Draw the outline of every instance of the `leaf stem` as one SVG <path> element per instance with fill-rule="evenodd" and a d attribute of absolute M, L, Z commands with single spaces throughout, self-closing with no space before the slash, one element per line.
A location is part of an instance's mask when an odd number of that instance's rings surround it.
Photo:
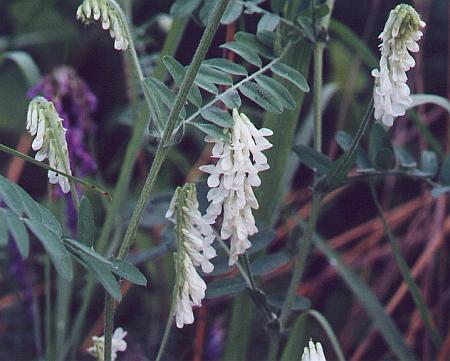
<path fill-rule="evenodd" d="M 420 289 L 417 285 L 405 260 L 402 255 L 399 243 L 392 231 L 384 216 L 384 212 L 377 196 L 374 183 L 369 182 L 371 195 L 378 212 L 380 220 L 382 221 L 385 231 L 391 245 L 393 254 L 404 280 L 407 285 L 413 299 L 420 313 L 425 326 L 428 331 L 429 336 L 435 347 L 438 351 L 440 348 L 442 343 L 442 339 L 438 332 L 432 317 L 431 313 L 424 300 Z"/>
<path fill-rule="evenodd" d="M 322 149 L 322 121 L 321 98 L 321 94 L 323 79 L 323 56 L 325 45 L 321 42 L 316 42 L 314 45 L 314 74 L 313 97 L 314 125 L 314 149 L 320 153 Z"/>
<path fill-rule="evenodd" d="M 214 10 L 209 23 L 205 30 L 189 67 L 181 85 L 170 113 L 147 178 L 127 229 L 118 254 L 118 258 L 122 259 L 127 255 L 133 241 L 150 195 L 168 150 L 167 144 L 170 140 L 174 129 L 178 120 L 182 108 L 187 98 L 190 89 L 209 48 L 213 38 L 220 24 L 220 20 L 230 0 L 220 0 L 217 4 Z M 106 351 L 111 348 L 111 338 L 113 326 L 113 317 L 105 321 L 105 361 L 110 361 L 107 357 L 111 357 Z M 111 297 L 106 294 L 105 310 L 105 314 L 113 314 Z"/>
<path fill-rule="evenodd" d="M 176 283 L 173 290 L 173 294 L 168 318 L 166 324 L 164 334 L 155 361 L 159 361 L 161 360 L 166 348 L 169 338 L 172 326 L 175 308 L 176 298 Z"/>

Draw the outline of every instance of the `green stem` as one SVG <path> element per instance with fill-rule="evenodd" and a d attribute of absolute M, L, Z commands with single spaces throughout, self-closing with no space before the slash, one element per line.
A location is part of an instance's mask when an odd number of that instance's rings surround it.
<path fill-rule="evenodd" d="M 114 303 L 113 299 L 106 292 L 105 301 L 105 310 L 104 329 L 105 333 L 104 334 L 105 339 L 104 348 L 104 361 L 111 361 L 112 353 L 112 335 L 113 331 Z"/>
<path fill-rule="evenodd" d="M 405 260 L 402 255 L 399 243 L 398 242 L 384 216 L 384 212 L 377 196 L 374 183 L 370 181 L 370 189 L 371 195 L 378 212 L 380 218 L 382 222 L 387 236 L 391 245 L 394 257 L 406 284 L 420 313 L 430 338 L 437 350 L 439 350 L 443 340 L 439 334 L 431 315 L 431 313 L 424 300 L 420 289 L 417 285 Z"/>
<path fill-rule="evenodd" d="M 110 198 L 109 193 L 103 190 L 98 187 L 87 182 L 81 179 L 60 171 L 27 155 L 17 151 L 3 144 L 0 144 L 0 151 L 11 155 L 24 160 L 47 170 L 50 170 L 55 172 L 66 177 L 70 180 L 97 191 Z"/>
<path fill-rule="evenodd" d="M 186 101 L 188 94 L 203 61 L 220 24 L 220 20 L 230 0 L 220 0 L 217 4 L 214 10 L 209 23 L 203 34 L 190 66 L 189 67 L 184 78 L 170 113 L 147 178 L 130 221 L 118 254 L 118 259 L 122 259 L 127 255 L 133 241 L 150 195 L 160 170 L 169 148 L 166 145 L 170 140 L 174 130 L 183 106 Z M 106 350 L 111 347 L 111 337 L 113 325 L 112 316 L 110 320 L 106 319 L 105 326 L 105 360 L 108 361 L 107 357 Z M 112 303 L 107 300 L 112 298 L 106 294 L 105 311 L 106 314 L 113 314 Z"/>
<path fill-rule="evenodd" d="M 294 260 L 294 267 L 292 276 L 284 303 L 281 311 L 280 320 L 282 329 L 286 328 L 287 323 L 295 298 L 297 291 L 305 266 L 306 260 L 310 250 L 317 220 L 320 208 L 321 196 L 314 193 L 312 202 L 311 211 L 307 228 L 298 249 L 296 257 Z"/>
<path fill-rule="evenodd" d="M 313 97 L 314 125 L 314 149 L 319 152 L 321 152 L 322 146 L 322 127 L 321 94 L 323 78 L 323 62 L 324 44 L 320 42 L 316 42 L 314 45 L 314 74 Z"/>
<path fill-rule="evenodd" d="M 160 347 L 157 354 L 156 361 L 160 361 L 161 360 L 166 348 L 169 338 L 172 326 L 174 314 L 176 299 L 176 294 L 177 290 L 175 285 L 173 292 L 172 300 L 169 312 L 169 315 L 167 320 L 163 337 Z"/>
<path fill-rule="evenodd" d="M 373 107 L 374 103 L 372 96 L 363 119 L 358 129 L 348 150 L 345 154 L 345 158 L 340 164 L 340 166 L 335 169 L 333 173 L 328 176 L 329 182 L 332 185 L 333 181 L 342 169 L 346 169 L 348 164 L 356 150 L 372 118 L 372 116 L 374 109 Z"/>

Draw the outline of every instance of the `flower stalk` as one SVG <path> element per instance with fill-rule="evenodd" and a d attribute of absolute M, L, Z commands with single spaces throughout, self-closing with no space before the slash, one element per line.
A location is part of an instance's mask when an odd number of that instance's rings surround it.
<path fill-rule="evenodd" d="M 198 47 L 194 55 L 192 62 L 187 71 L 175 100 L 174 105 L 169 115 L 161 140 L 159 144 L 147 178 L 139 198 L 123 240 L 118 255 L 118 259 L 122 259 L 127 255 L 135 236 L 136 232 L 155 182 L 168 151 L 167 143 L 169 142 L 179 117 L 180 112 L 187 98 L 188 93 L 210 46 L 213 38 L 219 26 L 221 18 L 230 0 L 220 0 L 217 4 L 214 10 L 209 23 L 203 34 Z M 105 312 L 107 316 L 105 326 L 105 351 L 108 344 L 111 344 L 111 331 L 113 327 L 113 309 L 112 302 L 105 302 Z M 111 355 L 105 354 L 105 361 L 111 361 Z M 107 295 L 107 299 L 111 297 Z"/>

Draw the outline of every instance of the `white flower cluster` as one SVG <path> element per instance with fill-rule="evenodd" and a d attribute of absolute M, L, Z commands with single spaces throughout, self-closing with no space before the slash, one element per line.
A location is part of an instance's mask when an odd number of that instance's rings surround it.
<path fill-rule="evenodd" d="M 302 356 L 301 361 L 326 361 L 322 346 L 318 341 L 315 346 L 311 340 L 310 339 L 308 347 L 304 347 L 304 352 Z"/>
<path fill-rule="evenodd" d="M 84 2 L 77 8 L 76 18 L 87 24 L 94 20 L 98 20 L 101 19 L 103 29 L 105 30 L 109 29 L 111 37 L 115 39 L 114 46 L 116 50 L 126 50 L 129 44 L 127 36 L 126 24 L 124 22 L 122 15 L 118 13 L 118 6 L 115 2 L 113 6 L 113 0 L 84 0 Z"/>
<path fill-rule="evenodd" d="M 231 142 L 227 143 L 207 136 L 204 141 L 215 143 L 212 152 L 212 158 L 218 158 L 218 162 L 214 165 L 201 166 L 200 170 L 209 174 L 207 182 L 210 188 L 207 197 L 210 204 L 204 217 L 209 224 L 214 224 L 218 216 L 223 212 L 223 220 L 221 230 L 222 239 L 231 238 L 229 266 L 235 264 L 239 255 L 244 254 L 251 244 L 247 237 L 255 234 L 258 230 L 251 210 L 260 207 L 251 187 L 257 187 L 262 183 L 257 173 L 269 169 L 266 156 L 261 152 L 273 146 L 265 137 L 274 134 L 271 130 L 264 128 L 258 130 L 252 123 L 245 114 L 239 114 L 235 108 L 233 112 L 234 126 L 231 130 Z"/>
<path fill-rule="evenodd" d="M 26 128 L 32 136 L 36 136 L 32 144 L 32 149 L 38 151 L 35 156 L 35 160 L 42 161 L 48 158 L 50 166 L 62 172 L 71 175 L 70 163 L 66 139 L 65 135 L 67 130 L 63 128 L 62 120 L 59 116 L 52 102 L 49 101 L 42 97 L 36 97 L 30 102 L 28 110 Z M 64 193 L 68 193 L 70 189 L 68 178 L 53 171 L 49 170 L 48 173 L 49 182 L 52 184 L 59 184 Z"/>
<path fill-rule="evenodd" d="M 407 108 L 412 102 L 410 95 L 410 90 L 407 84 L 407 77 L 406 72 L 415 66 L 415 61 L 408 51 L 415 52 L 420 51 L 417 42 L 423 35 L 419 28 L 425 27 L 425 23 L 420 19 L 419 15 L 411 5 L 401 4 L 391 11 L 383 31 L 379 37 L 383 41 L 380 45 L 381 56 L 380 63 L 380 69 L 373 69 L 372 74 L 375 78 L 374 97 L 375 119 L 381 119 L 384 124 L 392 127 L 394 118 L 398 116 L 404 115 Z"/>
<path fill-rule="evenodd" d="M 175 302 L 175 316 L 177 327 L 182 328 L 184 324 L 191 324 L 195 321 L 192 309 L 193 306 L 201 306 L 201 302 L 205 296 L 206 287 L 206 283 L 197 273 L 195 266 L 201 266 L 203 272 L 208 273 L 213 272 L 214 266 L 209 260 L 216 256 L 216 251 L 211 245 L 215 238 L 212 227 L 204 221 L 201 214 L 198 209 L 198 204 L 195 186 L 194 184 L 187 184 L 182 187 L 178 187 L 172 199 L 169 209 L 166 214 L 166 218 L 170 219 L 176 226 L 177 247 L 176 258 L 176 269 L 177 279 L 174 292 Z"/>

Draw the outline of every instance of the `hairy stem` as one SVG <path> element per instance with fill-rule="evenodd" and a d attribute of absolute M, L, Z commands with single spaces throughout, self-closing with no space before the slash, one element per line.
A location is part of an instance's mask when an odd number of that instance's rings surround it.
<path fill-rule="evenodd" d="M 221 18 L 230 0 L 220 0 L 217 4 L 212 14 L 210 22 L 204 32 L 194 56 L 181 85 L 173 106 L 170 113 L 159 144 L 147 178 L 127 229 L 118 254 L 118 258 L 122 259 L 127 255 L 133 241 L 150 195 L 160 170 L 169 148 L 165 145 L 170 141 L 181 111 L 196 76 L 210 46 L 213 38 L 219 26 Z M 105 322 L 105 361 L 110 361 L 111 355 L 106 353 L 107 348 L 111 348 L 111 337 L 113 326 L 113 317 Z M 112 306 L 112 302 L 107 300 L 112 298 L 106 294 L 105 311 L 106 314 L 113 314 Z"/>

